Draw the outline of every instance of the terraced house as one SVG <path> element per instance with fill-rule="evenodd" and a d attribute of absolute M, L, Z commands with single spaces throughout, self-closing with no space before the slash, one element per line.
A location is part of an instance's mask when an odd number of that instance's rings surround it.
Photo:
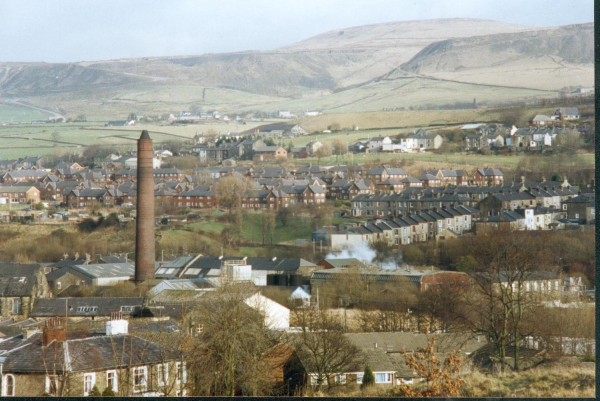
<path fill-rule="evenodd" d="M 390 245 L 403 245 L 441 238 L 456 237 L 473 228 L 473 216 L 478 214 L 478 210 L 465 206 L 458 206 L 453 208 L 442 208 L 434 211 L 414 213 L 401 217 L 374 220 L 351 227 L 347 225 L 344 230 L 331 233 L 331 249 L 341 249 L 349 245 L 354 246 L 366 242 L 386 241 Z"/>
<path fill-rule="evenodd" d="M 101 393 L 109 388 L 115 396 L 185 396 L 187 379 L 186 365 L 179 352 L 128 333 L 128 321 L 121 318 L 118 313 L 114 313 L 110 321 L 106 322 L 106 335 L 87 335 L 67 330 L 64 319 L 53 318 L 47 321 L 42 332 L 35 330 L 29 331 L 0 343 L 0 364 L 2 375 L 2 396 L 32 397 L 43 396 L 60 396 L 83 397 L 92 395 L 94 389 Z"/>
<path fill-rule="evenodd" d="M 39 203 L 41 198 L 40 194 L 40 190 L 36 187 L 27 185 L 28 186 L 0 186 L 0 204 L 26 204 Z"/>
<path fill-rule="evenodd" d="M 119 190 L 95 189 L 70 189 L 65 195 L 68 207 L 71 208 L 77 208 L 92 207 L 98 205 L 115 205 L 115 199 L 121 196 Z"/>
<path fill-rule="evenodd" d="M 356 217 L 377 217 L 402 216 L 419 211 L 426 211 L 454 207 L 462 205 L 472 207 L 478 202 L 466 196 L 453 193 L 446 194 L 440 191 L 435 191 L 432 189 L 408 188 L 398 194 L 388 194 L 358 195 L 352 201 L 352 215 Z"/>

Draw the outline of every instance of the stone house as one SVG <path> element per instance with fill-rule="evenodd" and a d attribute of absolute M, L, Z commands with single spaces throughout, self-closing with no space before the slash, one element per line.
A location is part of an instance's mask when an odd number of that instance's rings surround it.
<path fill-rule="evenodd" d="M 186 365 L 180 352 L 128 333 L 128 321 L 122 319 L 117 312 L 106 322 L 106 335 L 90 335 L 74 331 L 68 332 L 64 319 L 48 319 L 42 332 L 32 330 L 3 342 L 0 348 L 0 364 L 2 375 L 2 396 L 33 397 L 45 395 L 71 397 L 82 397 L 89 396 L 95 386 L 101 393 L 108 387 L 118 396 L 185 396 L 187 382 Z"/>
<path fill-rule="evenodd" d="M 28 318 L 33 306 L 37 300 L 51 297 L 51 292 L 43 270 L 42 266 L 35 264 L 0 263 L 0 316 L 3 318 L 12 318 L 19 320 Z"/>

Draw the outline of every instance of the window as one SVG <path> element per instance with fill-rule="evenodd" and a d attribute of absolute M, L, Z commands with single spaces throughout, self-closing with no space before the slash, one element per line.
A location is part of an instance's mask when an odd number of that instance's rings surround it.
<path fill-rule="evenodd" d="M 57 282 L 57 289 L 60 290 L 61 288 L 61 282 Z"/>
<path fill-rule="evenodd" d="M 13 375 L 9 374 L 8 374 L 4 376 L 3 387 L 3 396 L 14 396 L 15 394 L 15 379 Z"/>
<path fill-rule="evenodd" d="M 98 310 L 98 307 L 96 306 L 80 306 L 82 307 L 78 307 L 77 310 L 79 312 L 93 312 Z"/>
<path fill-rule="evenodd" d="M 364 373 L 358 373 L 356 376 L 356 383 L 358 384 L 362 384 L 364 375 Z"/>
<path fill-rule="evenodd" d="M 157 366 L 157 381 L 159 386 L 163 386 L 167 384 L 168 382 L 168 365 L 166 364 L 160 364 L 158 365 Z"/>
<path fill-rule="evenodd" d="M 341 374 L 339 375 L 335 375 L 334 380 L 335 383 L 338 384 L 346 384 L 346 376 L 345 374 Z"/>
<path fill-rule="evenodd" d="M 134 392 L 139 392 L 144 391 L 146 390 L 147 382 L 147 368 L 145 367 L 138 367 L 133 369 L 133 376 Z"/>
<path fill-rule="evenodd" d="M 121 306 L 121 311 L 127 312 L 131 312 L 135 310 L 135 306 Z"/>
<path fill-rule="evenodd" d="M 392 381 L 392 374 L 390 373 L 376 373 L 375 376 L 375 382 L 378 383 L 391 383 Z"/>
<path fill-rule="evenodd" d="M 13 305 L 12 312 L 14 314 L 18 314 L 18 315 L 22 314 L 22 302 L 21 298 L 14 298 L 16 299 L 13 299 L 12 307 Z"/>
<path fill-rule="evenodd" d="M 46 376 L 45 387 L 45 393 L 49 395 L 54 395 L 54 396 L 58 395 L 58 376 L 56 375 L 52 375 L 50 376 Z"/>
<path fill-rule="evenodd" d="M 186 383 L 186 381 L 187 375 L 185 361 L 184 363 L 178 362 L 177 361 L 175 365 L 176 369 L 176 384 L 183 383 L 181 382 Z"/>
<path fill-rule="evenodd" d="M 559 280 L 555 281 L 555 290 L 558 291 L 559 289 L 559 281 L 557 281 Z"/>
<path fill-rule="evenodd" d="M 95 373 L 88 373 L 84 374 L 84 396 L 88 396 L 95 384 Z"/>
<path fill-rule="evenodd" d="M 118 385 L 117 374 L 116 370 L 110 370 L 106 372 L 107 378 L 107 388 L 111 388 L 115 394 L 117 393 L 118 389 Z"/>
<path fill-rule="evenodd" d="M 317 375 L 311 375 L 310 378 L 310 384 L 313 385 L 313 386 L 318 384 L 318 379 Z"/>

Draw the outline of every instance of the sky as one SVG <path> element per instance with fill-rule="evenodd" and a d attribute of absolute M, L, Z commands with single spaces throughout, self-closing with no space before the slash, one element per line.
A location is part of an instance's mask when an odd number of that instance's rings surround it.
<path fill-rule="evenodd" d="M 273 49 L 290 44 L 327 31 L 355 26 L 396 21 L 444 18 L 478 18 L 532 26 L 553 26 L 592 22 L 594 17 L 593 0 L 418 0 L 171 0 L 0 0 L 0 61 L 43 62 L 67 62 L 101 60 L 150 56 L 168 56 Z"/>

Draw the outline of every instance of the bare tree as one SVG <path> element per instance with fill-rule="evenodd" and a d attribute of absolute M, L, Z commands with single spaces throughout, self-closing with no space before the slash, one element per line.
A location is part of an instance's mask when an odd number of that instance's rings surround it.
<path fill-rule="evenodd" d="M 348 152 L 348 147 L 346 143 L 346 142 L 339 138 L 336 138 L 332 143 L 333 148 L 334 146 L 334 151 L 333 151 L 336 156 L 336 164 L 338 161 L 338 157 L 346 155 Z"/>
<path fill-rule="evenodd" d="M 329 311 L 312 308 L 303 308 L 294 310 L 294 317 L 301 330 L 294 340 L 294 345 L 301 359 L 305 364 L 308 371 L 314 375 L 317 391 L 323 385 L 332 386 L 333 375 L 355 370 L 357 366 L 363 366 L 360 351 L 343 333 L 343 323 Z"/>
<path fill-rule="evenodd" d="M 218 180 L 215 185 L 215 193 L 220 203 L 228 209 L 231 215 L 233 207 L 239 207 L 241 202 L 241 198 L 247 193 L 250 188 L 249 182 L 232 176 L 228 176 Z"/>
<path fill-rule="evenodd" d="M 187 353 L 187 359 L 193 362 L 190 369 L 195 378 L 196 384 L 191 395 L 212 396 L 233 396 L 237 394 L 258 396 L 271 394 L 272 379 L 262 373 L 269 368 L 266 356 L 273 357 L 272 347 L 279 342 L 279 334 L 267 329 L 262 311 L 251 308 L 245 301 L 255 292 L 250 286 L 224 283 L 218 290 L 207 293 L 199 299 L 189 314 L 195 326 L 202 327 L 202 332 Z"/>
<path fill-rule="evenodd" d="M 526 289 L 526 283 L 534 272 L 544 269 L 542 263 L 543 245 L 528 233 L 516 233 L 507 229 L 500 229 L 476 237 L 469 245 L 466 253 L 472 254 L 478 263 L 478 270 L 471 273 L 473 277 L 471 291 L 464 291 L 462 298 L 463 308 L 459 308 L 460 320 L 473 332 L 485 334 L 496 345 L 503 372 L 506 366 L 506 346 L 512 344 L 514 349 L 515 370 L 519 369 L 519 351 L 524 329 L 524 313 L 542 300 Z"/>
<path fill-rule="evenodd" d="M 314 154 L 318 159 L 318 164 L 320 164 L 320 159 L 326 157 L 331 156 L 332 152 L 331 146 L 327 143 L 323 143 L 323 145 L 317 149 L 314 153 Z"/>

